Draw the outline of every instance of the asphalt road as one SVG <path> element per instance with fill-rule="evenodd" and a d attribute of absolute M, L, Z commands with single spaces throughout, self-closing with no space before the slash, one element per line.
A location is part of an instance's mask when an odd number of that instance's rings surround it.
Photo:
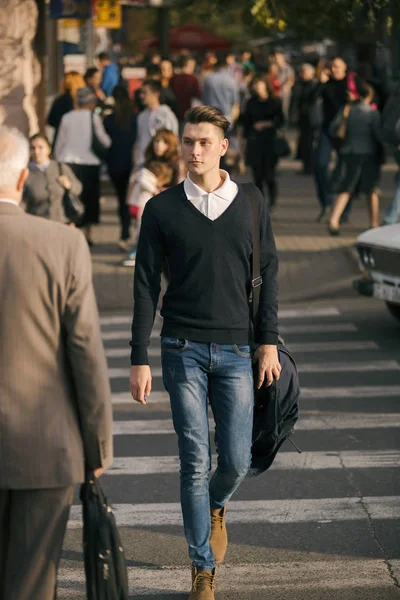
<path fill-rule="evenodd" d="M 230 544 L 225 564 L 219 568 L 216 596 L 217 600 L 320 600 L 400 600 L 400 323 L 396 323 L 379 301 L 356 298 L 351 292 L 347 298 L 334 298 L 323 302 L 282 306 L 280 323 L 286 344 L 292 351 L 299 365 L 302 389 L 301 416 L 294 439 L 304 452 L 300 456 L 288 442 L 283 447 L 273 469 L 257 479 L 245 480 L 228 507 L 228 528 Z M 190 569 L 180 516 L 177 446 L 171 423 L 168 403 L 159 374 L 160 364 L 159 341 L 155 336 L 151 343 L 154 374 L 154 391 L 147 407 L 133 405 L 128 395 L 129 315 L 107 315 L 102 316 L 102 326 L 110 370 L 115 416 L 115 461 L 113 469 L 101 479 L 119 521 L 127 556 L 132 597 L 145 600 L 182 600 L 188 597 Z M 84 598 L 84 578 L 82 569 L 80 507 L 76 496 L 66 537 L 59 579 L 59 598 Z"/>

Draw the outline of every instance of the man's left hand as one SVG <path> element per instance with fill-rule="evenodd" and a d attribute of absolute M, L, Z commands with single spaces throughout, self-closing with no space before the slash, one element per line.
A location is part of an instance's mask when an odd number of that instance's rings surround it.
<path fill-rule="evenodd" d="M 258 362 L 258 373 L 259 371 L 257 387 L 259 390 L 264 383 L 268 387 L 273 383 L 274 379 L 279 380 L 282 368 L 279 362 L 278 351 L 276 345 L 265 345 L 265 344 L 258 347 L 254 355 L 254 360 Z"/>

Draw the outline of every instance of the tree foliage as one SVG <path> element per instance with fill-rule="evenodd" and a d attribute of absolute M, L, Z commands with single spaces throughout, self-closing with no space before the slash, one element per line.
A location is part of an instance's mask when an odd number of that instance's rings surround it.
<path fill-rule="evenodd" d="M 389 33 L 394 18 L 400 16 L 400 3 L 394 0 L 254 0 L 251 11 L 255 19 L 268 31 L 280 31 L 289 30 L 300 36 L 315 39 L 331 36 L 336 39 L 344 39 L 357 34 L 374 37 L 382 36 L 383 32 Z"/>
<path fill-rule="evenodd" d="M 195 0 L 174 0 L 171 13 L 171 24 L 173 27 L 182 25 L 189 22 L 200 26 L 214 33 L 232 40 L 234 46 L 239 47 L 247 44 L 249 40 L 259 36 L 265 35 L 265 30 L 262 23 L 256 20 L 250 11 L 251 0 Z"/>

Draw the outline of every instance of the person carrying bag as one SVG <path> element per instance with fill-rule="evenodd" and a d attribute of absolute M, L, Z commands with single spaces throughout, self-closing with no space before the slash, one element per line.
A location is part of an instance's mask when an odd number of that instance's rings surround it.
<path fill-rule="evenodd" d="M 83 216 L 85 209 L 77 194 L 74 194 L 71 188 L 65 188 L 62 201 L 65 217 L 69 223 L 76 225 L 80 220 Z M 58 162 L 59 177 L 61 178 L 63 175 L 63 171 L 62 164 Z"/>
<path fill-rule="evenodd" d="M 270 387 L 263 386 L 258 389 L 258 363 L 253 361 L 254 396 L 255 402 L 253 428 L 252 460 L 248 476 L 256 476 L 266 471 L 272 464 L 281 446 L 287 439 L 300 451 L 290 438 L 298 419 L 299 409 L 300 388 L 296 363 L 279 337 L 278 342 L 278 355 L 282 369 L 279 379 L 274 381 Z M 245 184 L 252 212 L 253 226 L 252 281 L 251 315 L 252 329 L 252 340 L 258 326 L 260 293 L 262 281 L 260 270 L 260 230 L 259 205 L 253 184 Z M 253 344 L 253 353 L 257 347 Z"/>

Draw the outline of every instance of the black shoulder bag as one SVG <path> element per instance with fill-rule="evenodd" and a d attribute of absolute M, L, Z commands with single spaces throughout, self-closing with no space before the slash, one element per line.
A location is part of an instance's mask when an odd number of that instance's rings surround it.
<path fill-rule="evenodd" d="M 254 394 L 255 401 L 253 429 L 252 460 L 248 476 L 256 476 L 267 470 L 272 464 L 282 444 L 288 439 L 300 451 L 290 438 L 298 419 L 299 407 L 300 389 L 297 368 L 294 360 L 279 337 L 278 344 L 278 355 L 282 369 L 280 378 L 269 387 L 263 386 L 257 390 L 258 372 L 258 362 L 253 362 Z M 258 327 L 260 294 L 262 282 L 260 263 L 260 220 L 259 216 L 260 202 L 254 185 L 250 184 L 244 187 L 251 205 L 253 228 L 252 279 L 252 293 L 251 308 L 253 333 Z"/>
<path fill-rule="evenodd" d="M 74 194 L 69 190 L 64 189 L 64 193 L 62 202 L 65 216 L 68 221 L 75 224 L 78 224 L 82 217 L 84 213 L 85 208 L 83 204 L 80 200 L 78 196 Z M 61 163 L 58 163 L 59 176 L 63 175 L 62 171 L 62 167 Z"/>

